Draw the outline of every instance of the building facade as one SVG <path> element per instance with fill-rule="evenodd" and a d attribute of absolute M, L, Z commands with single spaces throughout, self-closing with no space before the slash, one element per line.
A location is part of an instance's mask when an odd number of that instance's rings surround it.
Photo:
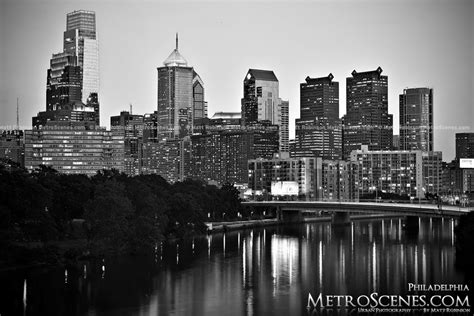
<path fill-rule="evenodd" d="M 368 146 L 362 146 L 361 150 L 352 151 L 350 161 L 357 165 L 359 192 L 360 197 L 379 191 L 396 194 L 401 196 L 421 199 L 425 198 L 426 193 L 437 194 L 441 193 L 442 163 L 442 156 L 441 152 L 406 151 L 401 150 L 397 151 L 372 151 L 368 150 Z"/>
<path fill-rule="evenodd" d="M 33 117 L 33 126 L 39 128 L 47 124 L 53 124 L 57 121 L 83 121 L 92 122 L 96 125 L 100 125 L 99 82 L 99 65 L 98 44 L 95 13 L 91 11 L 79 10 L 67 14 L 67 21 L 63 41 L 63 51 L 57 54 L 53 54 L 50 63 L 50 68 L 47 72 L 46 97 L 46 111 L 39 113 L 37 117 Z"/>
<path fill-rule="evenodd" d="M 393 126 L 393 116 L 388 113 L 388 77 L 382 75 L 382 69 L 379 67 L 373 71 L 362 72 L 352 71 L 352 77 L 346 78 L 346 114 L 343 119 L 344 123 L 343 130 L 343 143 L 344 159 L 349 158 L 353 150 L 359 150 L 362 145 L 368 145 L 370 150 L 391 150 L 392 146 Z"/>
<path fill-rule="evenodd" d="M 289 102 L 279 99 L 279 82 L 273 71 L 254 69 L 249 69 L 243 81 L 243 97 L 241 101 L 242 125 L 248 127 L 263 121 L 269 122 L 273 125 L 277 125 L 279 129 L 279 151 L 289 152 Z"/>
<path fill-rule="evenodd" d="M 355 150 L 351 152 L 350 161 L 357 164 L 359 189 L 359 197 L 361 198 L 365 195 L 373 194 L 374 192 L 379 191 L 396 194 L 402 196 L 412 198 L 424 198 L 423 181 L 422 151 L 369 151 L 367 146 L 362 146 L 361 150 Z"/>
<path fill-rule="evenodd" d="M 126 111 L 122 111 L 119 116 L 112 116 L 110 119 L 111 130 L 114 135 L 121 135 L 124 139 L 124 171 L 127 175 L 132 176 L 139 175 L 141 171 L 141 149 L 143 138 L 144 122 L 143 115 L 132 114 Z"/>
<path fill-rule="evenodd" d="M 11 130 L 7 131 L 5 130 L 0 133 L 0 161 L 7 163 L 12 162 L 17 164 L 21 167 L 25 166 L 24 165 L 24 135 L 23 131 L 19 130 Z"/>
<path fill-rule="evenodd" d="M 290 158 L 288 154 L 283 153 L 270 159 L 253 159 L 248 161 L 248 187 L 252 192 L 253 198 L 261 196 L 265 199 L 272 199 L 272 184 L 280 182 L 292 182 L 297 183 L 298 189 L 298 199 L 303 200 L 313 200 L 321 198 L 322 174 L 322 158 Z"/>
<path fill-rule="evenodd" d="M 456 153 L 456 157 L 457 159 L 464 158 L 474 158 L 474 133 L 456 133 L 455 139 Z"/>
<path fill-rule="evenodd" d="M 170 183 L 174 183 L 178 181 L 183 181 L 185 177 L 184 172 L 185 169 L 183 165 L 185 160 L 185 153 L 182 149 L 186 146 L 182 144 L 186 140 L 182 139 L 164 139 L 157 142 L 147 142 L 142 144 L 141 161 L 141 174 L 156 174 L 161 176 Z"/>
<path fill-rule="evenodd" d="M 322 186 L 321 195 L 323 200 L 334 201 L 359 201 L 359 192 L 357 163 L 341 160 L 322 160 Z"/>
<path fill-rule="evenodd" d="M 25 168 L 30 171 L 35 170 L 40 165 L 51 166 L 59 172 L 69 174 L 85 174 L 91 176 L 95 175 L 97 171 L 104 169 L 115 169 L 121 172 L 124 172 L 124 138 L 120 135 L 114 135 L 111 131 L 107 131 L 103 128 L 88 129 L 82 125 L 72 126 L 56 126 L 50 125 L 42 128 L 25 131 Z"/>
<path fill-rule="evenodd" d="M 294 150 L 291 152 L 293 157 L 318 157 L 335 160 L 342 159 L 342 124 L 339 118 L 339 83 L 334 81 L 331 73 L 327 77 L 317 78 L 306 77 L 305 82 L 300 84 L 300 118 L 296 120 L 296 134 Z"/>
<path fill-rule="evenodd" d="M 176 34 L 176 47 L 169 56 L 163 63 L 164 67 L 157 67 L 158 75 L 157 97 L 158 133 L 160 139 L 169 138 L 181 138 L 191 135 L 195 120 L 205 117 L 207 110 L 207 105 L 204 99 L 204 85 L 202 80 L 178 50 L 178 38 Z"/>
<path fill-rule="evenodd" d="M 400 129 L 400 150 L 419 150 L 427 152 L 434 150 L 433 119 L 433 90 L 428 88 L 410 88 L 408 89 L 404 89 L 403 93 L 399 97 Z"/>
<path fill-rule="evenodd" d="M 98 41 L 96 29 L 96 16 L 94 11 L 78 10 L 67 14 L 66 30 L 64 33 L 64 52 L 76 56 L 77 60 L 77 64 L 82 70 L 82 94 L 81 101 L 86 104 L 91 96 L 91 94 L 99 94 L 99 54 Z"/>

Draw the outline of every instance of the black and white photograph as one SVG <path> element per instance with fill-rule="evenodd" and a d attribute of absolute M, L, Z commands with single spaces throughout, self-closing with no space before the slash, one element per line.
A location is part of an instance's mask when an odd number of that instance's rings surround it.
<path fill-rule="evenodd" d="M 337 315 L 474 315 L 474 71 L 474 0 L 0 0 L 0 316 L 83 316 L 234 315 L 238 316 Z"/>

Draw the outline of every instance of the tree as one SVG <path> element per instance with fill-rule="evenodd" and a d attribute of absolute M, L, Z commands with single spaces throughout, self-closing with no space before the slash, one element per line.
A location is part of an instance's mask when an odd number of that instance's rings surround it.
<path fill-rule="evenodd" d="M 98 185 L 95 189 L 93 199 L 88 202 L 86 206 L 85 217 L 89 244 L 93 253 L 100 255 L 121 253 L 129 250 L 129 237 L 130 233 L 129 218 L 133 212 L 133 208 L 132 204 L 125 194 L 123 185 L 114 180 L 110 180 Z"/>

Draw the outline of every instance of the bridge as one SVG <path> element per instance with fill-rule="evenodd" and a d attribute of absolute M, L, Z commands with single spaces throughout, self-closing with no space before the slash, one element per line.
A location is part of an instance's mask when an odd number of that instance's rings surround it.
<path fill-rule="evenodd" d="M 319 201 L 250 201 L 241 203 L 244 205 L 258 207 L 273 207 L 277 209 L 277 219 L 286 222 L 301 222 L 303 218 L 303 213 L 311 213 L 324 211 L 332 214 L 332 220 L 333 224 L 346 224 L 350 223 L 350 213 L 378 214 L 400 216 L 406 216 L 409 222 L 418 222 L 418 217 L 445 217 L 456 218 L 468 213 L 474 211 L 474 207 L 464 207 L 445 205 L 429 204 L 406 203 L 360 202 L 341 202 Z"/>

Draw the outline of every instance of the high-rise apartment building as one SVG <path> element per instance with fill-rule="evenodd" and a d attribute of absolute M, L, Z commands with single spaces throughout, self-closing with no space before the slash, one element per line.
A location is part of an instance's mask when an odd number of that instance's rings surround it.
<path fill-rule="evenodd" d="M 368 145 L 363 145 L 360 150 L 355 150 L 351 152 L 350 161 L 357 165 L 359 192 L 360 197 L 378 191 L 397 194 L 401 196 L 421 198 L 424 198 L 426 193 L 437 194 L 440 192 L 441 184 L 441 165 L 442 157 L 441 152 L 424 152 L 420 150 L 376 151 L 368 150 Z"/>
<path fill-rule="evenodd" d="M 300 83 L 300 118 L 296 120 L 296 135 L 294 148 L 292 152 L 292 157 L 320 157 L 324 159 L 332 159 L 337 160 L 342 158 L 342 125 L 339 116 L 339 83 L 332 80 L 334 75 L 330 74 L 326 77 L 318 78 L 313 78 L 307 77 L 304 83 Z"/>
<path fill-rule="evenodd" d="M 322 181 L 321 196 L 323 200 L 354 201 L 359 201 L 358 170 L 358 166 L 355 162 L 340 160 L 322 160 Z"/>
<path fill-rule="evenodd" d="M 207 105 L 204 99 L 204 85 L 202 80 L 178 50 L 178 38 L 176 34 L 176 47 L 169 56 L 163 63 L 164 67 L 157 67 L 158 77 L 157 98 L 158 130 L 159 138 L 182 138 L 192 133 L 192 129 L 194 124 L 194 120 L 204 118 L 207 112 Z"/>
<path fill-rule="evenodd" d="M 250 126 L 262 121 L 267 121 L 274 125 L 278 125 L 279 129 L 279 150 L 285 152 L 289 152 L 289 102 L 279 99 L 279 82 L 273 71 L 254 69 L 249 69 L 243 81 L 243 97 L 241 101 L 242 123 L 243 126 Z"/>
<path fill-rule="evenodd" d="M 400 150 L 420 150 L 426 152 L 434 150 L 433 123 L 433 90 L 428 88 L 407 88 L 403 92 L 399 97 L 400 129 Z"/>
<path fill-rule="evenodd" d="M 393 129 L 393 116 L 388 113 L 388 77 L 382 75 L 382 70 L 379 66 L 376 70 L 363 72 L 352 71 L 352 77 L 346 78 L 346 115 L 344 116 L 343 137 L 343 152 L 345 160 L 349 157 L 352 150 L 359 150 L 362 145 L 368 145 L 370 150 L 390 150 L 392 146 Z"/>

